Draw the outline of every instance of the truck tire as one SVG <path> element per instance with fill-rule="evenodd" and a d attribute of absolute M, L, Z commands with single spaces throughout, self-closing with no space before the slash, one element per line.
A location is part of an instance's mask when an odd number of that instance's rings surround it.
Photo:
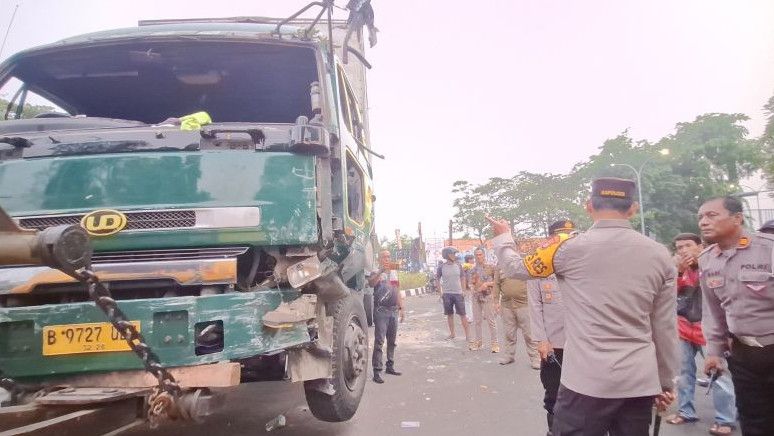
<path fill-rule="evenodd" d="M 373 326 L 373 294 L 367 293 L 363 293 L 363 304 L 368 327 Z"/>
<path fill-rule="evenodd" d="M 348 420 L 355 414 L 363 393 L 367 377 L 368 353 L 369 349 L 366 316 L 360 293 L 351 293 L 348 297 L 327 304 L 326 312 L 333 317 L 332 356 L 332 377 L 329 381 L 335 391 L 332 396 L 315 388 L 317 384 L 313 381 L 304 383 L 305 395 L 310 410 L 317 419 L 328 422 L 340 422 Z"/>

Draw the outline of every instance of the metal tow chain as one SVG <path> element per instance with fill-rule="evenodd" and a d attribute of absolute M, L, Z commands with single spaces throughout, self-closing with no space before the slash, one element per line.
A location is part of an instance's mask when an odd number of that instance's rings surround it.
<path fill-rule="evenodd" d="M 145 340 L 143 336 L 130 321 L 120 308 L 108 289 L 99 279 L 95 273 L 87 267 L 80 271 L 74 272 L 73 276 L 80 281 L 88 285 L 88 292 L 90 297 L 101 311 L 105 314 L 109 321 L 118 332 L 122 334 L 130 348 L 141 360 L 146 371 L 152 374 L 157 379 L 158 384 L 150 395 L 148 401 L 148 418 L 152 428 L 163 420 L 184 417 L 185 412 L 177 406 L 177 401 L 183 391 L 169 371 L 162 366 L 158 357 Z"/>

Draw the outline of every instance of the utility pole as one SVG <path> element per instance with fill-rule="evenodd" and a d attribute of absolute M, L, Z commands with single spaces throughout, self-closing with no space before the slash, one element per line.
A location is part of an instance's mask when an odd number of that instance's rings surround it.
<path fill-rule="evenodd" d="M 453 225 L 453 221 L 451 220 L 449 220 L 448 228 L 449 236 L 449 242 L 448 246 L 453 246 L 453 231 L 452 229 Z"/>
<path fill-rule="evenodd" d="M 418 224 L 418 234 L 419 242 L 418 240 L 419 261 L 422 265 L 427 263 L 427 259 L 424 241 L 423 240 L 422 227 L 421 220 Z"/>

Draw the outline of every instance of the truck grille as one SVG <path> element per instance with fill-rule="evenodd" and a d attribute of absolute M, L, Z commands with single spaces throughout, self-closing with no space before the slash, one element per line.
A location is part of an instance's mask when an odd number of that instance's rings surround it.
<path fill-rule="evenodd" d="M 194 210 L 165 210 L 161 211 L 149 211 L 125 212 L 127 219 L 127 224 L 124 231 L 139 230 L 174 229 L 191 228 L 196 226 L 196 215 Z M 78 225 L 85 214 L 75 214 L 73 215 L 66 215 L 19 218 L 19 225 L 24 228 L 40 230 L 59 225 Z"/>
<path fill-rule="evenodd" d="M 210 247 L 208 248 L 174 249 L 146 250 L 130 251 L 98 252 L 93 254 L 92 259 L 92 263 L 96 264 L 117 263 L 126 263 L 149 262 L 207 259 L 217 259 L 234 258 L 246 252 L 249 247 Z"/>

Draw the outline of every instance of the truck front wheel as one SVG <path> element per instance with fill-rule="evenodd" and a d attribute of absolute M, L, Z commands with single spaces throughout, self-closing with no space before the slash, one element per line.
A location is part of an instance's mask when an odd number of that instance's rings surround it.
<path fill-rule="evenodd" d="M 366 315 L 363 307 L 361 294 L 351 294 L 347 297 L 327 304 L 326 313 L 333 316 L 332 349 L 332 376 L 330 382 L 334 390 L 333 395 L 319 391 L 317 381 L 304 382 L 305 394 L 310 411 L 318 419 L 329 422 L 340 422 L 348 420 L 355 414 L 364 390 L 367 377 L 368 353 L 369 348 Z"/>

